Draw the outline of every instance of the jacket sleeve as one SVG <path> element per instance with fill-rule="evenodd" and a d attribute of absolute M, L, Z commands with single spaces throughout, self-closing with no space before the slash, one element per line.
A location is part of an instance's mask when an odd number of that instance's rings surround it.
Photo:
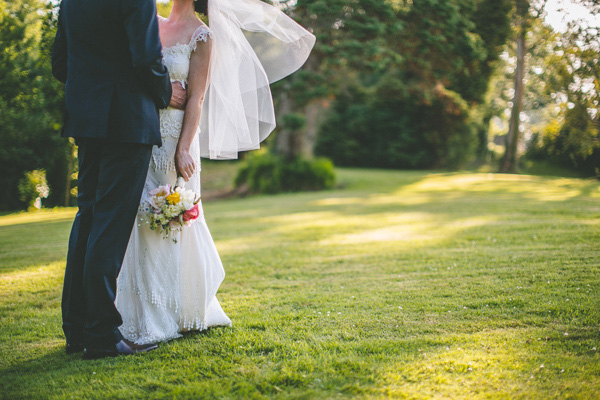
<path fill-rule="evenodd" d="M 51 55 L 52 73 L 55 78 L 63 83 L 66 83 L 67 77 L 67 41 L 63 23 L 62 8 L 62 2 L 58 14 L 57 31 L 52 48 Z"/>
<path fill-rule="evenodd" d="M 160 108 L 166 108 L 170 103 L 172 92 L 171 84 L 167 68 L 162 61 L 161 46 L 158 30 L 158 21 L 155 0 L 123 0 L 122 6 L 125 28 L 128 37 L 129 47 L 132 57 L 132 63 L 138 77 L 156 104 Z"/>

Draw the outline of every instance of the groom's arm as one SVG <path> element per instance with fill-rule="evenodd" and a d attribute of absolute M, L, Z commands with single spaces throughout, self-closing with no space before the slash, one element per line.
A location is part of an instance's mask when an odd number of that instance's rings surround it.
<path fill-rule="evenodd" d="M 162 61 L 161 47 L 158 29 L 157 13 L 155 0 L 124 0 L 121 5 L 132 58 L 133 67 L 136 71 L 136 74 L 159 108 L 166 108 L 171 103 L 172 89 L 168 71 Z"/>
<path fill-rule="evenodd" d="M 62 19 L 62 1 L 59 9 L 56 36 L 52 48 L 52 56 L 51 60 L 52 68 L 52 73 L 55 78 L 61 82 L 66 83 L 67 77 L 67 41 Z"/>

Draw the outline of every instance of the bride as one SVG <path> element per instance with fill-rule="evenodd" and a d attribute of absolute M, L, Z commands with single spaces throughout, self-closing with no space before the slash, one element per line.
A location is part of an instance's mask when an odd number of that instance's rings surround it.
<path fill-rule="evenodd" d="M 239 151 L 256 149 L 275 127 L 275 118 L 269 84 L 291 74 L 304 64 L 315 42 L 315 37 L 277 8 L 258 0 L 174 0 L 172 11 L 168 18 L 159 17 L 160 36 L 163 47 L 163 59 L 173 81 L 180 81 L 187 90 L 187 104 L 184 111 L 169 107 L 160 111 L 161 147 L 154 147 L 137 220 L 132 232 L 117 284 L 116 305 L 124 321 L 120 331 L 126 339 L 140 345 L 170 340 L 181 336 L 182 332 L 207 329 L 212 326 L 232 326 L 232 321 L 223 310 L 215 295 L 225 276 L 224 268 L 206 223 L 200 202 L 200 214 L 195 223 L 173 233 L 175 242 L 150 229 L 144 216 L 150 209 L 147 201 L 150 191 L 165 184 L 175 185 L 178 175 L 185 180 L 185 188 L 201 194 L 201 157 L 216 159 L 236 159 Z M 208 15 L 210 28 L 197 17 L 196 11 Z"/>

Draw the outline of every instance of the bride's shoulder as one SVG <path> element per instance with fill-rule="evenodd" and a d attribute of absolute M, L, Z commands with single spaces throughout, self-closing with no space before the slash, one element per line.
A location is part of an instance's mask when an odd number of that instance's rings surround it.
<path fill-rule="evenodd" d="M 208 39 L 212 37 L 212 32 L 208 26 L 203 22 L 199 20 L 197 24 L 195 24 L 193 33 L 191 39 L 191 41 L 195 42 L 196 41 L 201 40 L 206 42 Z"/>
<path fill-rule="evenodd" d="M 189 43 L 195 51 L 197 42 L 201 41 L 202 42 L 208 42 L 212 37 L 212 32 L 208 26 L 202 21 L 198 20 L 198 23 L 195 25 L 194 30 Z"/>

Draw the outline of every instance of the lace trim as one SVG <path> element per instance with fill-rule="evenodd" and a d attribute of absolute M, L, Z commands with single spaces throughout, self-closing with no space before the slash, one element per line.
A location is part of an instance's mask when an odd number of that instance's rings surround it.
<path fill-rule="evenodd" d="M 160 332 L 163 334 L 153 334 L 149 333 L 147 328 L 144 327 L 143 331 L 139 332 L 137 330 L 134 326 L 135 322 L 134 318 L 130 318 L 124 322 L 123 326 L 129 326 L 129 329 L 125 328 L 126 329 L 121 328 L 121 332 L 125 338 L 137 344 L 142 345 L 161 342 L 165 342 L 182 337 L 181 333 L 175 332 Z"/>
<path fill-rule="evenodd" d="M 184 317 L 182 322 L 181 320 L 179 324 L 180 328 L 180 332 L 185 332 L 195 330 L 201 331 L 207 329 L 209 326 L 205 318 L 204 320 L 198 317 L 190 320 L 186 317 Z"/>
<path fill-rule="evenodd" d="M 167 172 L 172 171 L 170 172 L 176 171 L 176 169 L 173 154 L 169 151 L 162 148 L 154 148 L 152 156 L 154 166 L 153 167 L 155 171 L 162 171 Z"/>
<path fill-rule="evenodd" d="M 207 27 L 203 25 L 196 29 L 196 30 L 192 36 L 189 45 L 193 52 L 194 51 L 195 51 L 197 46 L 197 42 L 200 41 L 208 42 L 208 37 L 212 38 L 213 34 L 211 30 Z"/>
<path fill-rule="evenodd" d="M 197 317 L 191 320 L 183 317 L 183 321 L 179 320 L 179 325 L 177 331 L 163 331 L 159 333 L 150 333 L 144 321 L 143 325 L 139 331 L 136 327 L 136 322 L 140 322 L 132 317 L 125 319 L 121 329 L 121 332 L 125 338 L 141 345 L 151 343 L 165 342 L 171 340 L 182 337 L 182 333 L 192 331 L 202 331 L 214 326 L 226 326 L 231 327 L 232 323 L 230 320 L 216 324 L 210 324 L 204 319 Z M 223 312 L 222 314 L 227 318 L 228 318 Z"/>
<path fill-rule="evenodd" d="M 167 47 L 163 47 L 163 58 L 164 58 L 169 54 L 175 54 L 177 53 L 182 54 L 186 54 L 189 59 L 190 55 L 189 52 L 190 46 L 189 44 L 177 43 L 177 44 Z"/>
<path fill-rule="evenodd" d="M 201 331 L 209 328 L 215 326 L 227 326 L 231 327 L 232 323 L 230 320 L 228 321 L 215 324 L 208 324 L 206 317 L 203 321 L 199 316 L 192 319 L 185 317 L 179 322 L 180 332 L 197 331 Z M 224 318 L 230 319 L 223 313 L 219 314 L 226 317 Z"/>
<path fill-rule="evenodd" d="M 191 52 L 196 50 L 198 41 L 202 41 L 207 42 L 209 38 L 213 38 L 213 34 L 211 30 L 206 26 L 202 25 L 194 32 L 190 40 L 187 44 L 179 42 L 173 45 L 167 47 L 163 47 L 163 57 L 167 54 L 176 54 L 174 53 L 185 54 L 189 59 L 191 56 Z"/>

